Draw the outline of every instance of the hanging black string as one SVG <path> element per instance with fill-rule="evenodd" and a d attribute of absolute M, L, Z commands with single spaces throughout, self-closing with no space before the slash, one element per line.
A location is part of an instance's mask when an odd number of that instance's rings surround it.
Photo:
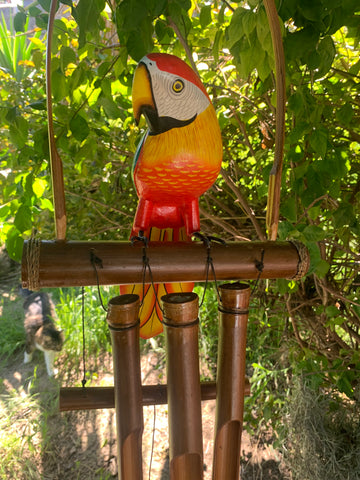
<path fill-rule="evenodd" d="M 143 302 L 145 297 L 145 286 L 146 272 L 148 269 L 150 279 L 150 283 L 152 288 L 154 292 L 156 304 L 162 313 L 163 311 L 159 301 L 156 289 L 150 264 L 149 259 L 147 255 L 147 248 L 148 242 L 144 242 L 143 251 L 142 262 L 143 260 L 143 275 L 142 280 L 143 292 L 141 304 L 141 306 Z"/>
<path fill-rule="evenodd" d="M 225 241 L 216 237 L 208 236 L 210 237 L 204 237 L 200 234 L 202 236 L 194 235 L 201 239 L 206 247 L 207 251 L 206 268 L 206 273 L 205 284 L 201 301 L 199 307 L 201 308 L 204 302 L 206 293 L 208 287 L 209 279 L 209 275 L 210 267 L 213 276 L 217 297 L 219 302 L 221 302 L 221 298 L 220 293 L 218 286 L 215 269 L 213 261 L 211 254 L 211 241 L 215 241 L 223 245 L 227 245 Z"/>
<path fill-rule="evenodd" d="M 263 248 L 261 251 L 261 259 L 255 261 L 255 266 L 258 271 L 258 273 L 251 295 L 253 296 L 255 293 L 258 287 L 258 284 L 262 273 L 264 269 L 264 257 L 265 251 Z"/>
<path fill-rule="evenodd" d="M 86 353 L 85 332 L 85 288 L 86 287 L 82 286 L 82 338 L 83 336 L 82 340 L 83 346 L 82 344 L 83 362 L 83 372 L 82 387 L 85 388 L 86 381 Z"/>
<path fill-rule="evenodd" d="M 95 253 L 93 249 L 91 249 L 90 254 L 90 260 L 95 272 L 97 285 L 98 295 L 101 306 L 106 313 L 107 309 L 104 305 L 100 289 L 100 285 L 97 267 L 103 268 L 102 260 Z"/>

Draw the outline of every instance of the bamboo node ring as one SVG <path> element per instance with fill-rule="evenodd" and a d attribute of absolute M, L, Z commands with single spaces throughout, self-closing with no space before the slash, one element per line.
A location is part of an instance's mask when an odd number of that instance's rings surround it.
<path fill-rule="evenodd" d="M 164 316 L 163 315 L 163 319 L 162 324 L 168 327 L 175 328 L 183 328 L 192 327 L 198 324 L 199 324 L 199 318 L 189 323 L 182 323 L 180 324 L 171 322 L 170 319 L 169 319 Z"/>

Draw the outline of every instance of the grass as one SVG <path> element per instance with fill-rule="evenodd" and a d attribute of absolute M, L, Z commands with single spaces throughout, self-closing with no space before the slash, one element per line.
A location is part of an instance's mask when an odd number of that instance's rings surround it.
<path fill-rule="evenodd" d="M 349 400 L 337 392 L 333 391 L 316 391 L 308 386 L 303 379 L 299 379 L 294 387 L 288 407 L 286 429 L 287 433 L 286 450 L 286 460 L 292 472 L 294 480 L 321 480 L 328 478 L 335 480 L 358 480 L 360 469 L 360 406 L 358 402 Z"/>
<path fill-rule="evenodd" d="M 0 358 L 5 360 L 18 351 L 24 346 L 25 342 L 23 323 L 24 315 L 21 301 L 17 301 L 17 297 L 13 292 L 8 294 L 2 294 L 0 302 Z"/>
<path fill-rule="evenodd" d="M 0 399 L 0 479 L 14 478 L 28 480 L 43 478 L 41 472 L 44 458 L 49 466 L 56 465 L 58 461 L 56 453 L 57 439 L 54 440 L 53 423 L 58 428 L 59 422 L 65 433 L 71 427 L 66 416 L 58 414 L 58 393 L 59 383 L 68 381 L 70 386 L 75 386 L 79 372 L 82 367 L 82 294 L 81 289 L 55 289 L 51 291 L 58 315 L 57 325 L 65 331 L 66 342 L 58 360 L 59 375 L 57 380 L 48 379 L 46 375 L 38 376 L 39 369 L 45 369 L 42 352 L 36 352 L 35 359 L 30 368 L 34 368 L 28 379 L 24 378 L 24 371 L 15 367 L 21 362 L 25 343 L 25 334 L 23 326 L 24 313 L 22 308 L 23 298 L 17 295 L 14 290 L 10 293 L 1 295 L 0 300 Z M 104 355 L 111 350 L 111 345 L 105 313 L 101 308 L 96 289 L 85 288 L 84 311 L 87 366 L 88 366 L 88 379 L 96 377 L 96 372 L 104 368 L 102 361 Z M 118 295 L 118 288 L 102 288 L 105 305 L 112 296 Z M 113 477 L 104 468 L 99 467 L 94 478 L 106 480 Z M 82 478 L 82 465 L 77 466 L 75 462 L 69 475 L 73 478 Z M 40 360 L 37 367 L 36 358 Z"/>
<path fill-rule="evenodd" d="M 83 340 L 82 321 L 82 292 L 80 288 L 73 289 L 67 288 L 58 290 L 57 310 L 59 317 L 59 325 L 64 331 L 66 340 L 65 349 L 69 357 L 77 359 L 82 357 Z M 88 356 L 96 357 L 102 352 L 111 352 L 111 344 L 108 326 L 106 320 L 106 313 L 101 306 L 96 289 L 86 287 L 84 290 L 85 294 L 84 301 L 84 324 L 86 352 Z M 118 294 L 118 289 L 115 287 L 102 289 L 102 293 L 105 305 L 109 299 Z"/>
<path fill-rule="evenodd" d="M 11 478 L 38 479 L 38 468 L 36 459 L 38 454 L 38 447 L 42 440 L 42 427 L 39 421 L 39 405 L 37 396 L 27 395 L 24 390 L 18 391 L 14 389 L 6 393 L 1 393 L 0 398 L 1 413 L 0 418 L 0 455 L 1 459 L 0 466 L 0 479 Z"/>

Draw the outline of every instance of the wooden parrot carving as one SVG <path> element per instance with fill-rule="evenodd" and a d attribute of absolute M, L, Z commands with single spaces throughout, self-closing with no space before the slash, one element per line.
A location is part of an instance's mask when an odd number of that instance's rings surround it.
<path fill-rule="evenodd" d="M 221 134 L 214 108 L 208 95 L 197 74 L 183 61 L 175 56 L 162 53 L 147 54 L 139 63 L 134 74 L 132 94 L 133 109 L 136 122 L 144 115 L 149 128 L 136 150 L 133 167 L 133 178 L 139 200 L 132 231 L 132 236 L 144 236 L 150 241 L 190 241 L 192 234 L 200 230 L 198 198 L 211 187 L 219 174 L 222 158 L 222 147 Z M 145 294 L 140 312 L 140 335 L 144 338 L 150 338 L 162 331 L 162 318 L 160 308 L 152 285 L 145 285 Z M 194 284 L 188 283 L 154 285 L 158 299 L 168 293 L 192 290 Z M 142 298 L 143 285 L 120 286 L 121 293 L 136 293 Z"/>

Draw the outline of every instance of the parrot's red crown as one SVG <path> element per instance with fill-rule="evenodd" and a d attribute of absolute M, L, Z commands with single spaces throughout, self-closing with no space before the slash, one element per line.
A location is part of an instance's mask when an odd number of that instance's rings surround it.
<path fill-rule="evenodd" d="M 179 76 L 193 83 L 204 92 L 207 97 L 209 97 L 199 77 L 190 66 L 181 59 L 173 55 L 164 53 L 151 53 L 146 56 L 147 58 L 154 61 L 159 69 Z"/>

